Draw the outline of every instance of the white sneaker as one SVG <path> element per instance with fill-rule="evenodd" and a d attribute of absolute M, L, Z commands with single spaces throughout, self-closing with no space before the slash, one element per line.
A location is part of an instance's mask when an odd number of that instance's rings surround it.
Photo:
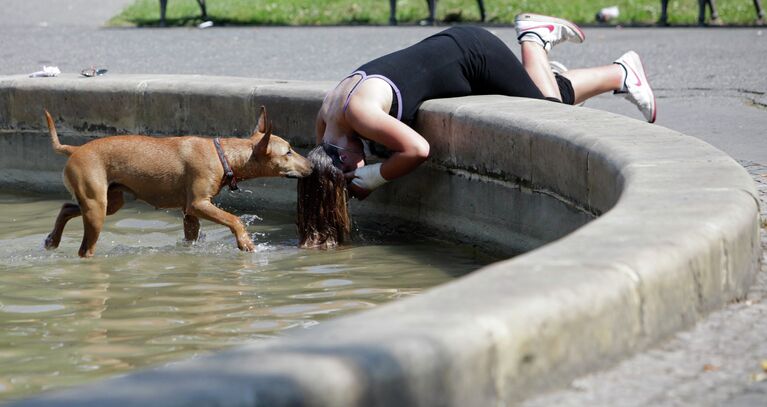
<path fill-rule="evenodd" d="M 569 21 L 558 18 L 528 13 L 524 13 L 515 16 L 515 25 L 517 33 L 517 38 L 520 43 L 524 41 L 532 41 L 541 44 L 547 52 L 556 44 L 566 41 L 581 43 L 585 40 L 585 35 L 581 29 L 575 24 Z"/>
<path fill-rule="evenodd" d="M 552 60 L 551 61 L 550 59 L 549 64 L 551 71 L 555 73 L 556 74 L 562 75 L 564 73 L 568 71 L 568 69 L 565 65 L 560 62 Z M 579 106 L 583 106 L 585 103 L 585 101 L 578 104 L 576 105 Z"/>
<path fill-rule="evenodd" d="M 622 90 L 614 92 L 617 94 L 624 94 L 626 99 L 635 104 L 643 114 L 647 121 L 651 123 L 655 123 L 657 110 L 655 96 L 647 79 L 643 65 L 637 53 L 633 51 L 629 51 L 613 62 L 620 65 L 624 68 L 626 74 Z"/>

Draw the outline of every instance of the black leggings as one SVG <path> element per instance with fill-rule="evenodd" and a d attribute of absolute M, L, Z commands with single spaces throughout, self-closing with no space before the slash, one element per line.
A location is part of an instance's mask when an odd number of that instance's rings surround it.
<path fill-rule="evenodd" d="M 361 66 L 358 70 L 370 75 L 380 75 L 389 79 L 402 107 L 402 120 L 408 122 L 413 120 L 420 104 L 427 99 L 474 95 L 496 94 L 541 99 L 546 99 L 527 73 L 519 60 L 503 41 L 482 27 L 460 26 L 445 30 L 411 46 L 376 59 Z M 564 103 L 572 104 L 574 100 L 573 90 L 569 80 L 557 74 L 557 81 Z"/>

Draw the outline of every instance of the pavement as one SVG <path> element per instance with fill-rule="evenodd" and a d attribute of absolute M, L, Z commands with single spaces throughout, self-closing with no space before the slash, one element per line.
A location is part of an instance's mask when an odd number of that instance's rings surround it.
<path fill-rule="evenodd" d="M 103 0 L 96 2 L 81 0 L 4 0 L 0 23 L 0 75 L 19 75 L 39 70 L 42 65 L 55 65 L 65 72 L 77 72 L 88 66 L 107 67 L 110 74 L 193 74 L 301 80 L 337 80 L 365 61 L 410 44 L 442 28 L 438 27 L 260 27 L 143 29 L 102 27 L 103 23 L 131 1 L 125 0 Z M 767 204 L 767 87 L 767 28 L 618 28 L 586 27 L 587 43 L 578 46 L 568 44 L 557 47 L 550 56 L 572 68 L 609 63 L 631 48 L 641 55 L 658 98 L 659 110 L 657 124 L 704 140 L 732 156 L 750 172 L 762 194 L 763 218 Z M 736 302 L 700 321 L 693 329 L 678 334 L 654 348 L 631 357 L 610 370 L 576 379 L 566 388 L 524 402 L 525 406 L 563 405 L 568 406 L 710 406 L 767 406 L 767 374 L 760 365 L 767 360 L 767 274 L 763 269 L 745 301 Z M 639 119 L 639 111 L 618 96 L 604 95 L 588 101 L 585 108 L 602 109 Z M 512 27 L 489 27 L 518 52 Z"/>

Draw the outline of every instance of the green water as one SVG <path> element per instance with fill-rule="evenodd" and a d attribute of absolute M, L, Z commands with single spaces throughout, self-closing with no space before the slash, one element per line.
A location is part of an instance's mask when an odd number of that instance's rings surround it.
<path fill-rule="evenodd" d="M 70 221 L 60 247 L 54 251 L 43 250 L 43 240 L 50 231 L 63 200 L 58 197 L 31 197 L 0 193 L 0 399 L 15 398 L 48 389 L 79 383 L 245 343 L 289 334 L 293 330 L 309 329 L 331 318 L 373 307 L 389 301 L 407 297 L 471 271 L 496 259 L 476 252 L 473 248 L 427 237 L 409 235 L 405 244 L 401 236 L 382 236 L 363 230 L 352 247 L 330 251 L 298 250 L 293 213 L 261 213 L 241 215 L 259 248 L 255 253 L 240 253 L 229 230 L 213 223 L 202 222 L 203 240 L 193 245 L 184 243 L 180 211 L 157 211 L 141 203 L 130 203 L 115 215 L 108 217 L 93 259 L 81 260 L 76 254 L 83 232 L 80 218 Z"/>

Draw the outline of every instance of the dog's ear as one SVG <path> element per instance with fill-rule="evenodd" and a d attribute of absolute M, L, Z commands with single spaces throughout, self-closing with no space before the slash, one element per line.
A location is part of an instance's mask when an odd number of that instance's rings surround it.
<path fill-rule="evenodd" d="M 260 112 L 256 128 L 252 136 L 256 136 L 258 134 L 263 134 L 267 132 L 267 124 L 269 123 L 267 114 L 265 106 L 262 105 L 260 108 Z"/>
<path fill-rule="evenodd" d="M 272 131 L 272 125 L 270 121 L 261 133 L 264 133 L 260 140 L 254 147 L 253 154 L 257 156 L 268 156 L 270 153 L 270 139 Z M 259 127 L 261 127 L 260 124 L 259 122 Z"/>

